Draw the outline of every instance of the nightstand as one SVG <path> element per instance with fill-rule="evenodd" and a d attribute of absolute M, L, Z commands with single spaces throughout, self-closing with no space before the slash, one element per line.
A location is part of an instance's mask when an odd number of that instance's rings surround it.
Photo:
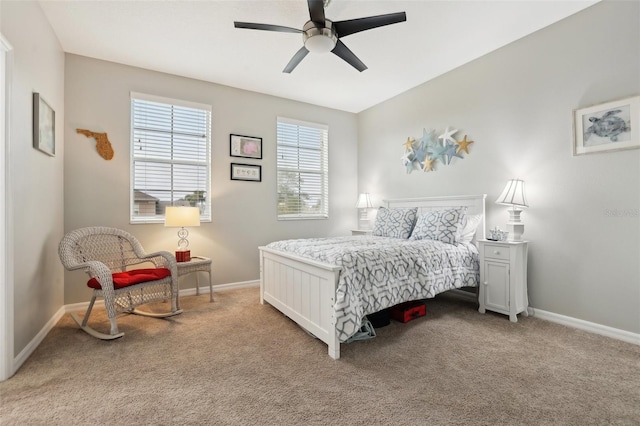
<path fill-rule="evenodd" d="M 370 229 L 354 229 L 352 230 L 351 231 L 353 236 L 360 235 L 372 235 L 372 230 Z"/>
<path fill-rule="evenodd" d="M 479 305 L 479 312 L 484 313 L 488 310 L 509 315 L 510 321 L 517 322 L 517 314 L 521 313 L 528 317 L 527 272 L 527 264 L 528 242 L 524 241 L 515 242 L 501 241 L 479 240 L 480 272 Z"/>
<path fill-rule="evenodd" d="M 211 275 L 211 266 L 212 262 L 210 258 L 203 257 L 199 256 L 192 256 L 190 261 L 180 262 L 177 263 L 178 275 L 180 277 L 191 273 L 196 272 L 196 295 L 199 295 L 199 283 L 198 276 L 197 272 L 201 271 L 204 272 L 208 272 L 209 276 L 210 302 L 213 302 L 212 278 Z"/>

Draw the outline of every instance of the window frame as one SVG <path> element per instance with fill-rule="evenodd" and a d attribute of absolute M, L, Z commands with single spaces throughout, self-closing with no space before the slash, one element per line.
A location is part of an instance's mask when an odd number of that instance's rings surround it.
<path fill-rule="evenodd" d="M 136 159 L 134 155 L 134 101 L 136 100 L 152 102 L 175 106 L 202 110 L 207 112 L 206 135 L 206 148 L 205 161 L 197 162 L 190 160 L 167 160 L 161 159 L 151 160 L 151 162 L 170 164 L 188 165 L 199 164 L 206 166 L 206 195 L 204 212 L 201 212 L 200 219 L 201 222 L 212 222 L 211 190 L 212 170 L 212 128 L 213 114 L 211 105 L 135 92 L 130 92 L 130 146 L 129 155 L 130 159 L 129 208 L 129 214 L 130 224 L 164 223 L 164 213 L 151 216 L 133 216 L 136 210 L 135 201 L 135 167 Z M 145 161 L 149 162 L 148 157 Z"/>
<path fill-rule="evenodd" d="M 277 220 L 324 220 L 329 219 L 329 126 L 325 124 L 305 121 L 279 116 L 278 115 L 276 125 L 276 198 L 276 214 Z M 282 143 L 279 137 L 279 129 L 280 123 L 324 132 L 323 137 L 324 141 L 320 149 L 321 187 L 320 199 L 321 197 L 322 208 L 320 213 L 307 213 L 281 214 L 279 210 L 278 202 L 280 194 L 279 190 L 280 186 L 279 172 L 283 170 L 292 170 L 288 168 L 281 168 L 278 164 L 279 148 L 287 144 Z M 296 167 L 295 172 L 299 173 L 303 171 L 300 167 Z M 298 138 L 298 145 L 300 141 Z"/>

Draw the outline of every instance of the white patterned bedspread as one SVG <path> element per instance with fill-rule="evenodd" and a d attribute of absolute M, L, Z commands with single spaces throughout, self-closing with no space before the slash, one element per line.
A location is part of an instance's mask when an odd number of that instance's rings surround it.
<path fill-rule="evenodd" d="M 352 236 L 328 238 L 287 240 L 270 243 L 267 247 L 322 262 L 343 267 L 339 276 L 335 307 L 338 338 L 342 343 L 358 331 L 364 316 L 403 302 L 434 297 L 438 293 L 466 286 L 477 286 L 479 281 L 479 270 L 478 251 L 473 244 L 453 245 L 431 240 L 414 241 L 402 239 L 372 236 Z"/>

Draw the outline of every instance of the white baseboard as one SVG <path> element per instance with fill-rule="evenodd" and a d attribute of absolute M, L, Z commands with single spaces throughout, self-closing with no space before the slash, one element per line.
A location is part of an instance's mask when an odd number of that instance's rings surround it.
<path fill-rule="evenodd" d="M 529 307 L 528 310 L 529 314 L 537 318 L 597 334 L 634 344 L 640 345 L 640 334 L 635 333 L 587 321 L 550 312 L 535 308 Z M 477 295 L 471 292 L 467 292 L 459 289 L 455 289 L 448 292 L 471 301 L 477 301 Z"/>
<path fill-rule="evenodd" d="M 259 286 L 260 280 L 252 280 L 248 281 L 232 283 L 216 285 L 213 286 L 213 290 L 214 294 L 217 290 L 222 290 L 239 288 Z M 196 295 L 196 288 L 190 288 L 188 289 L 180 290 L 180 296 L 187 296 Z M 201 286 L 199 290 L 200 294 L 209 294 L 209 286 Z"/>
<path fill-rule="evenodd" d="M 39 345 L 49 332 L 66 313 L 81 311 L 86 311 L 90 302 L 77 303 L 64 305 L 58 310 L 38 333 L 13 360 L 12 376 L 22 365 Z M 218 285 L 214 286 L 214 291 L 219 290 L 258 286 L 260 280 L 248 281 Z M 180 290 L 180 296 L 196 295 L 196 288 Z M 104 308 L 104 301 L 101 299 L 95 301 L 94 308 Z M 209 287 L 200 287 L 200 293 L 209 293 Z"/>
<path fill-rule="evenodd" d="M 478 301 L 478 296 L 476 293 L 467 291 L 460 289 L 454 289 L 447 292 L 460 297 L 466 299 L 470 301 Z"/>
<path fill-rule="evenodd" d="M 81 303 L 76 303 L 72 304 L 64 305 L 65 313 L 75 312 L 82 311 L 86 311 L 88 308 L 90 302 L 79 302 Z M 94 308 L 98 307 L 99 308 L 104 308 L 104 301 L 101 299 L 97 300 L 96 300 L 94 304 Z"/>
<path fill-rule="evenodd" d="M 230 289 L 248 287 L 259 286 L 259 280 L 251 280 L 253 281 L 248 281 L 224 284 L 213 286 L 213 291 Z M 89 302 L 83 302 L 79 303 L 64 305 L 65 313 L 81 311 L 86 311 L 89 305 Z M 189 289 L 184 289 L 179 292 L 180 297 L 196 295 L 196 288 L 187 288 Z M 104 308 L 104 303 L 103 299 L 97 299 L 94 304 L 94 308 Z M 209 294 L 209 286 L 201 286 L 199 290 L 200 294 Z"/>
<path fill-rule="evenodd" d="M 546 311 L 534 308 L 529 308 L 529 313 L 537 318 L 579 329 L 638 345 L 640 345 L 640 334 L 630 332 Z M 62 306 L 52 317 L 39 332 L 29 343 L 15 358 L 13 362 L 13 372 L 17 371 L 38 346 L 63 315 L 70 312 L 83 311 L 88 308 L 89 302 L 81 302 Z M 214 286 L 214 291 L 238 288 L 251 287 L 259 285 L 259 280 L 246 281 L 219 285 Z M 457 295 L 469 299 L 475 299 L 475 294 L 462 291 L 453 291 Z M 196 295 L 196 288 L 180 290 L 180 296 Z M 97 300 L 93 307 L 104 307 L 104 300 Z M 199 288 L 201 293 L 209 293 L 209 286 Z"/>
<path fill-rule="evenodd" d="M 226 289 L 239 288 L 250 287 L 259 286 L 260 284 L 260 280 L 253 280 L 249 281 L 239 282 L 219 285 L 214 286 L 214 291 L 217 289 Z"/>
<path fill-rule="evenodd" d="M 640 334 L 634 333 L 619 329 L 562 315 L 535 308 L 529 308 L 529 313 L 538 318 L 563 325 L 582 330 L 605 336 L 630 343 L 640 345 Z"/>
<path fill-rule="evenodd" d="M 62 306 L 50 319 L 38 333 L 13 360 L 13 373 L 17 372 L 22 365 L 39 345 L 49 332 L 53 328 L 66 312 L 65 306 Z"/>

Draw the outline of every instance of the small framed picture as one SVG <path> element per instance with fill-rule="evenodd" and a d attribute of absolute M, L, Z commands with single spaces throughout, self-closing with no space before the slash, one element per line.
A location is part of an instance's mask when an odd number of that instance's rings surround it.
<path fill-rule="evenodd" d="M 55 112 L 39 94 L 34 92 L 33 95 L 33 147 L 50 156 L 55 156 Z"/>
<path fill-rule="evenodd" d="M 245 164 L 231 163 L 231 180 L 252 181 L 261 182 L 261 166 L 259 165 Z"/>
<path fill-rule="evenodd" d="M 262 159 L 262 138 L 234 134 L 230 134 L 230 156 L 235 157 Z"/>
<path fill-rule="evenodd" d="M 574 110 L 574 155 L 631 149 L 640 147 L 639 129 L 640 121 L 640 96 L 638 96 Z"/>

